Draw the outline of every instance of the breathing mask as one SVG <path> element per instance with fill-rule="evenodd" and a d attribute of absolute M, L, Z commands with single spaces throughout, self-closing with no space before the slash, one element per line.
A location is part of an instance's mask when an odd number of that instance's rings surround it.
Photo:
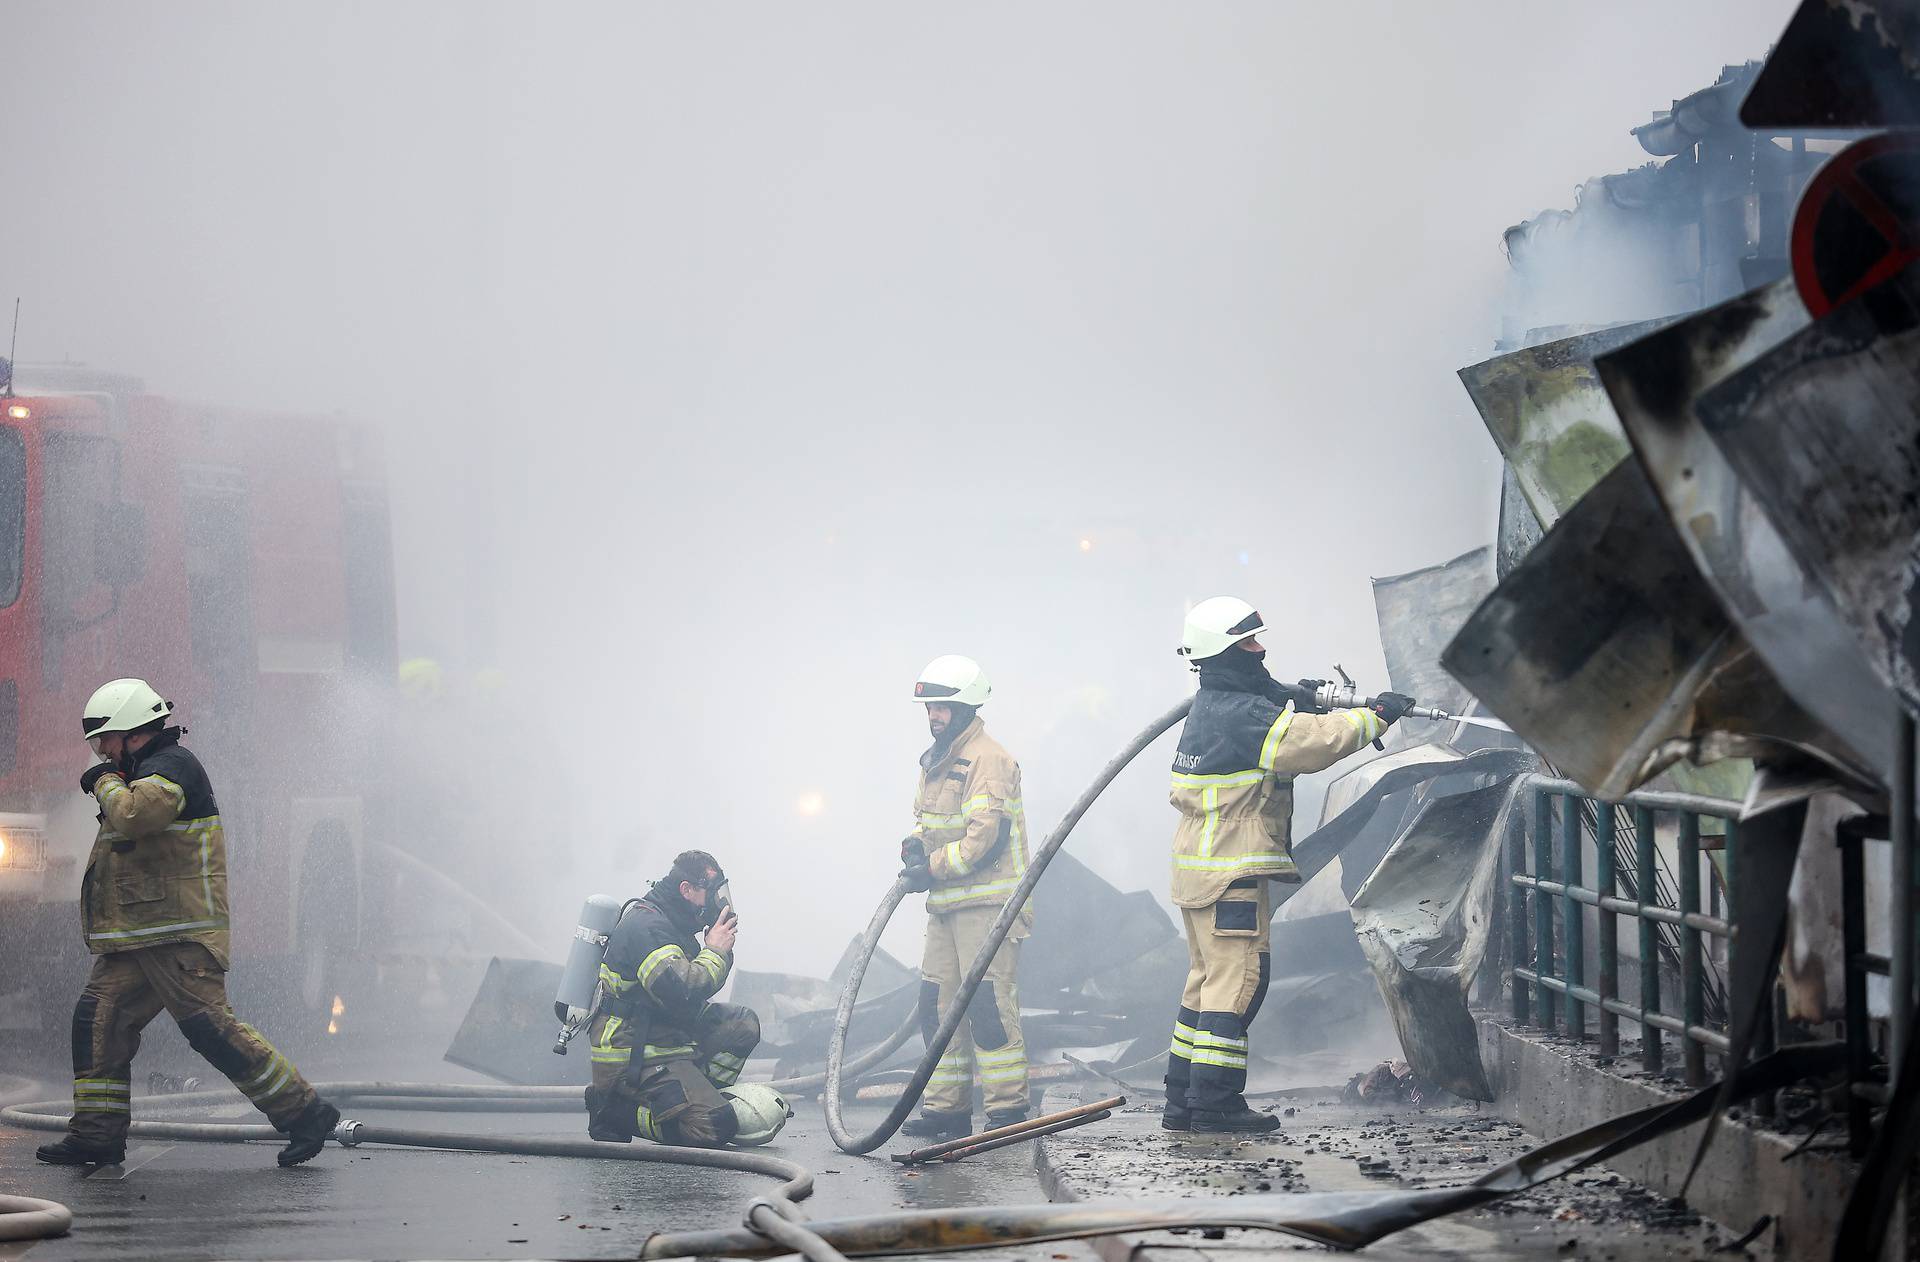
<path fill-rule="evenodd" d="M 734 908 L 730 883 L 724 872 L 717 874 L 706 887 L 707 893 L 706 903 L 702 913 L 702 928 L 711 928 L 721 917 Z"/>

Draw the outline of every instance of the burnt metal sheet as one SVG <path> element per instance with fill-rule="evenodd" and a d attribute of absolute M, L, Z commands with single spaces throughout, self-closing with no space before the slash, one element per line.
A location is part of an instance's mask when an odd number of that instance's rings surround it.
<path fill-rule="evenodd" d="M 1801 564 L 1838 609 L 1875 676 L 1920 714 L 1920 510 L 1920 264 L 1916 264 L 1858 299 L 1842 305 L 1700 398 L 1699 418 Z"/>
<path fill-rule="evenodd" d="M 1730 865 L 1729 906 L 1739 909 L 1728 989 L 1731 1009 L 1728 1024 L 1729 1047 L 1725 1064 L 1744 1065 L 1761 1028 L 1762 1018 L 1771 1015 L 1774 980 L 1786 939 L 1790 890 L 1809 813 L 1807 803 L 1803 800 L 1743 823 L 1737 841 L 1738 862 Z M 1699 1140 L 1680 1194 L 1682 1198 L 1701 1164 L 1733 1095 L 1733 1081 L 1725 1080 Z"/>
<path fill-rule="evenodd" d="M 551 1052 L 557 1027 L 553 1014 L 553 997 L 559 987 L 562 966 L 540 960 L 492 958 L 472 1004 L 443 1057 L 449 1062 L 508 1083 L 527 1085 L 586 1085 L 590 1078 L 591 1065 L 585 1038 L 577 1040 L 570 1054 L 562 1057 Z"/>
<path fill-rule="evenodd" d="M 1296 864 L 1309 880 L 1365 832 L 1377 811 L 1393 795 L 1445 776 L 1510 776 L 1537 767 L 1538 759 L 1528 750 L 1493 748 L 1463 754 L 1445 744 L 1428 744 L 1409 748 L 1372 760 L 1337 780 L 1329 789 L 1323 807 L 1323 825 L 1291 847 Z M 1356 884 L 1372 869 L 1370 862 L 1351 877 Z"/>
<path fill-rule="evenodd" d="M 1495 570 L 1497 579 L 1503 579 L 1541 539 L 1544 530 L 1525 499 L 1512 466 L 1503 462 L 1501 491 L 1496 538 Z"/>
<path fill-rule="evenodd" d="M 1512 809 L 1519 781 L 1510 781 L 1429 802 L 1394 844 L 1352 900 L 1352 923 L 1396 1028 L 1407 1059 L 1417 1075 L 1465 1098 L 1490 1101 L 1495 1097 L 1481 1064 L 1477 1026 L 1468 1006 L 1468 994 L 1486 951 L 1499 851 L 1510 828 L 1520 826 Z"/>
<path fill-rule="evenodd" d="M 1549 528 L 1628 453 L 1629 448 L 1594 368 L 1593 359 L 1661 326 L 1657 319 L 1588 332 L 1519 350 L 1461 369 L 1458 374 L 1540 525 Z"/>
<path fill-rule="evenodd" d="M 1669 325 L 1596 359 L 1595 367 L 1624 429 L 1685 549 L 1733 622 L 1792 699 L 1827 730 L 1820 743 L 1835 760 L 1887 777 L 1895 711 L 1832 603 L 1802 567 L 1694 414 L 1694 402 L 1704 393 L 1757 360 L 1810 323 L 1791 280 L 1781 280 Z"/>
<path fill-rule="evenodd" d="M 1077 989 L 1085 979 L 1108 968 L 1132 962 L 1166 942 L 1183 937 L 1159 903 L 1147 890 L 1123 893 L 1064 850 L 1053 858 L 1045 878 L 1033 892 L 1034 924 L 1018 963 L 1021 993 L 1037 1005 L 1053 992 Z"/>
<path fill-rule="evenodd" d="M 1616 800 L 1679 760 L 1770 753 L 1780 747 L 1816 752 L 1821 728 L 1790 702 L 1723 612 L 1676 534 L 1636 458 L 1620 463 L 1571 510 L 1474 614 L 1442 655 L 1445 666 L 1551 764 L 1599 797 Z"/>
<path fill-rule="evenodd" d="M 1373 580 L 1374 603 L 1390 685 L 1395 690 L 1417 698 L 1421 704 L 1456 714 L 1469 712 L 1472 696 L 1440 666 L 1440 652 L 1454 633 L 1495 585 L 1492 547 L 1482 547 L 1443 563 L 1402 574 Z M 1410 727 L 1396 724 L 1393 735 L 1405 744 Z"/>
<path fill-rule="evenodd" d="M 1865 128 L 1920 125 L 1920 5 L 1911 0 L 1803 0 L 1740 107 L 1740 122 L 1758 131 Z"/>

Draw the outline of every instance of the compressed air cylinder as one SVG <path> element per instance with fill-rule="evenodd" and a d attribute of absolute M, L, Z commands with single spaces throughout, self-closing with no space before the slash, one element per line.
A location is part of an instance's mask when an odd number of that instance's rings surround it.
<path fill-rule="evenodd" d="M 554 1005 L 556 1018 L 564 1022 L 569 1020 L 570 1013 L 583 1013 L 592 1006 L 607 937 L 619 920 L 623 904 L 617 898 L 596 893 L 585 900 L 563 970 Z"/>

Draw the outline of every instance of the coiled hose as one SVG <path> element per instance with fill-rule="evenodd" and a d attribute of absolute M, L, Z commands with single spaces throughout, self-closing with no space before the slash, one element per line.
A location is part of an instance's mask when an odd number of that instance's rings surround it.
<path fill-rule="evenodd" d="M 848 1154 L 863 1155 L 886 1143 L 917 1104 L 940 1059 L 967 1013 L 969 1004 L 1031 892 L 1084 813 L 1132 759 L 1187 715 L 1193 703 L 1190 696 L 1156 719 L 1103 768 L 1032 857 L 1028 869 L 999 912 L 941 1022 L 905 1090 L 881 1124 L 862 1136 L 848 1131 L 842 1116 L 841 1093 L 846 1037 L 863 978 L 889 920 L 908 891 L 904 878 L 897 880 L 881 900 L 861 940 L 861 948 L 842 991 L 830 1040 L 825 1077 L 824 1105 L 829 1132 L 836 1145 Z"/>

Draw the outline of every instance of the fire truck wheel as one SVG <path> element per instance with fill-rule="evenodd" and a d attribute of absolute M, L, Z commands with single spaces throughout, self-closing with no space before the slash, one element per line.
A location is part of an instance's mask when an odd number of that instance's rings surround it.
<path fill-rule="evenodd" d="M 352 849 L 343 829 L 322 824 L 305 850 L 298 889 L 296 943 L 300 1007 L 304 1023 L 315 1033 L 336 1034 L 340 1031 L 359 934 L 359 885 Z"/>

